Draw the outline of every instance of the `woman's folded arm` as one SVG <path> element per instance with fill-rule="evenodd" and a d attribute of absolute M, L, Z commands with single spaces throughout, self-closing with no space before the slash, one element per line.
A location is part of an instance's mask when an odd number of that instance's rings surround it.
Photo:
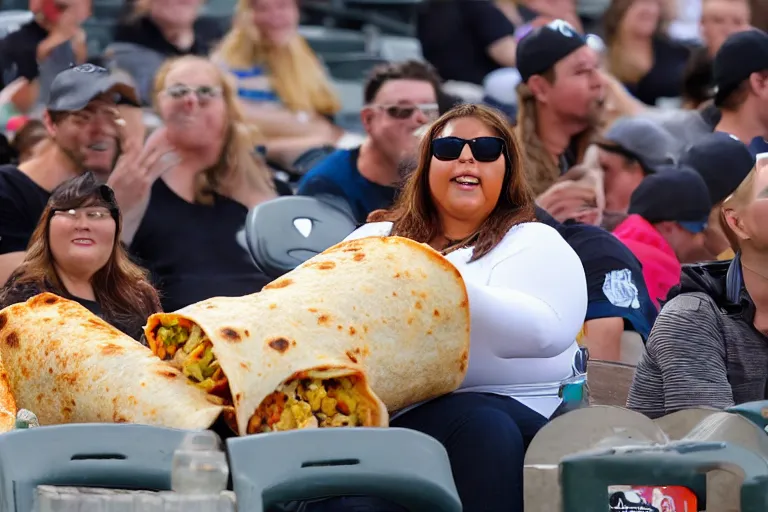
<path fill-rule="evenodd" d="M 467 281 L 473 338 L 492 344 L 493 353 L 502 358 L 544 358 L 556 356 L 571 346 L 583 325 L 587 306 L 587 291 L 585 274 L 580 260 L 576 254 L 555 230 L 542 224 L 526 224 L 516 229 L 526 230 L 502 242 L 495 250 L 508 250 L 510 254 L 501 258 L 494 266 L 487 285 L 480 285 Z"/>

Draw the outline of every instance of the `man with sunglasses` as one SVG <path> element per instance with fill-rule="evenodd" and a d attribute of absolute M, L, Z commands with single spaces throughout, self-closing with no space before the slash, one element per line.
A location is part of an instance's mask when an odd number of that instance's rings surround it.
<path fill-rule="evenodd" d="M 138 98 L 133 87 L 98 66 L 83 64 L 58 73 L 52 84 L 47 106 L 43 119 L 49 138 L 39 155 L 17 166 L 9 165 L 0 167 L 0 284 L 4 283 L 10 274 L 23 259 L 27 245 L 53 189 L 63 182 L 91 170 L 105 182 L 114 167 L 120 149 L 117 140 L 118 123 L 126 124 L 119 109 L 137 110 Z M 125 180 L 113 187 L 123 210 L 131 209 L 123 197 L 135 195 L 136 181 Z M 137 169 L 133 166 L 123 172 L 135 175 Z M 124 128 L 136 132 L 138 128 L 132 124 Z"/>
<path fill-rule="evenodd" d="M 415 158 L 419 138 L 417 133 L 419 129 L 436 118 L 438 114 L 439 77 L 429 65 L 414 60 L 401 63 L 381 65 L 374 70 L 364 89 L 365 105 L 361 112 L 361 119 L 367 136 L 361 147 L 350 150 L 337 150 L 322 161 L 305 175 L 300 184 L 298 194 L 310 196 L 331 196 L 339 198 L 348 204 L 357 222 L 363 224 L 371 211 L 390 207 L 402 178 L 402 173 Z"/>

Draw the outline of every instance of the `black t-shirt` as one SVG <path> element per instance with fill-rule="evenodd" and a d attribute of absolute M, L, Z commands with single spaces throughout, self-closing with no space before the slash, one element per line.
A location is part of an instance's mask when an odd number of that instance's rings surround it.
<path fill-rule="evenodd" d="M 654 64 L 648 73 L 636 84 L 625 84 L 629 92 L 642 102 L 654 106 L 659 98 L 675 98 L 682 95 L 685 70 L 691 53 L 691 49 L 680 43 L 662 37 L 654 39 L 653 44 Z"/>
<path fill-rule="evenodd" d="M 487 53 L 487 47 L 506 36 L 513 36 L 515 27 L 503 13 L 489 0 L 429 0 L 424 2 L 417 20 L 417 36 L 421 44 L 424 57 L 433 65 L 444 80 L 453 80 L 481 84 L 486 75 L 500 67 Z"/>
<path fill-rule="evenodd" d="M 160 178 L 153 186 L 148 208 L 130 247 L 131 253 L 137 257 L 138 262 L 150 270 L 154 284 L 158 290 L 164 311 L 174 311 L 190 304 L 216 296 L 241 296 L 257 292 L 271 280 L 256 268 L 245 248 L 238 243 L 237 234 L 244 226 L 248 210 L 245 206 L 221 195 L 215 194 L 213 205 L 192 204 L 176 195 Z"/>
<path fill-rule="evenodd" d="M 31 81 L 38 77 L 37 46 L 48 36 L 48 32 L 34 20 L 23 25 L 16 31 L 9 34 L 0 42 L 0 64 L 2 68 L 2 81 L 0 89 L 19 77 L 23 77 Z"/>
<path fill-rule="evenodd" d="M 145 16 L 132 21 L 121 24 L 116 27 L 114 35 L 114 42 L 132 43 L 140 45 L 167 56 L 195 55 L 206 56 L 210 53 L 215 43 L 222 37 L 223 33 L 221 26 L 213 20 L 201 18 L 194 22 L 194 41 L 191 47 L 187 49 L 181 49 L 175 46 L 166 39 L 156 24 L 149 17 Z"/>
<path fill-rule="evenodd" d="M 0 254 L 4 254 L 22 251 L 26 251 L 29 240 L 36 226 L 51 194 L 38 185 L 16 167 L 12 165 L 0 166 Z"/>

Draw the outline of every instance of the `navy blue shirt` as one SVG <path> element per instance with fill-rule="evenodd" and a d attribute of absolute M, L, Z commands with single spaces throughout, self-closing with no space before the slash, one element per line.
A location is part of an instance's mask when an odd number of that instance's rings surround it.
<path fill-rule="evenodd" d="M 756 156 L 761 153 L 768 153 L 768 140 L 764 139 L 760 137 L 756 137 L 750 144 L 749 147 L 751 153 Z"/>
<path fill-rule="evenodd" d="M 657 315 L 656 307 L 651 300 L 643 277 L 641 264 L 630 250 L 613 235 L 601 228 L 569 221 L 561 224 L 538 206 L 535 213 L 539 221 L 556 229 L 577 254 L 581 260 L 585 271 L 588 290 L 588 305 L 585 321 L 613 317 L 623 318 L 625 322 L 625 329 L 635 331 L 646 341 Z"/>
<path fill-rule="evenodd" d="M 305 174 L 299 185 L 297 195 L 312 196 L 329 195 L 342 198 L 348 203 L 358 224 L 363 224 L 370 213 L 379 209 L 386 209 L 392 206 L 397 189 L 371 182 L 360 173 L 357 166 L 359 148 L 351 150 L 338 150 L 331 154 Z"/>

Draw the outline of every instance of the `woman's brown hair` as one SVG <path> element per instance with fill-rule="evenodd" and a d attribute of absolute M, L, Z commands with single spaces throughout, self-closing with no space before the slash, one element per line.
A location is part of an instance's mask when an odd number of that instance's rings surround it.
<path fill-rule="evenodd" d="M 451 109 L 432 124 L 421 140 L 417 168 L 407 179 L 394 207 L 385 214 L 377 215 L 378 220 L 393 221 L 392 235 L 405 237 L 423 243 L 428 243 L 441 233 L 436 207 L 429 189 L 429 173 L 432 156 L 431 142 L 441 134 L 448 123 L 455 119 L 471 117 L 479 120 L 496 133 L 504 142 L 504 155 L 506 166 L 501 194 L 495 207 L 478 229 L 471 261 L 477 260 L 493 249 L 514 225 L 535 220 L 534 199 L 524 174 L 521 149 L 516 136 L 503 115 L 486 106 L 471 104 L 463 104 Z"/>
<path fill-rule="evenodd" d="M 108 186 L 98 183 L 92 173 L 86 173 L 63 183 L 54 190 L 42 214 L 41 219 L 32 235 L 24 261 L 14 272 L 8 282 L 14 286 L 31 285 L 41 290 L 49 290 L 64 296 L 68 294 L 56 271 L 49 241 L 50 222 L 55 212 L 87 206 L 100 206 L 109 209 L 116 223 L 115 238 L 113 248 L 107 263 L 93 275 L 91 282 L 96 299 L 107 321 L 130 321 L 138 317 L 144 319 L 160 310 L 157 292 L 147 279 L 147 272 L 132 262 L 120 242 L 121 216 L 112 191 Z"/>

